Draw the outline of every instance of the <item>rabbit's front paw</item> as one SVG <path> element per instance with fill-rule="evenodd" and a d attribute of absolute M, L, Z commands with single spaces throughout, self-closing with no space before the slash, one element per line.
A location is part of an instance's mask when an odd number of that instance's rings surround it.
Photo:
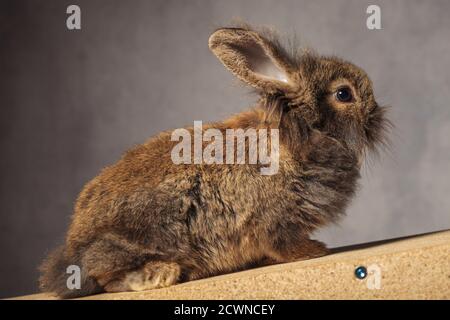
<path fill-rule="evenodd" d="M 300 242 L 290 242 L 284 239 L 281 246 L 279 241 L 269 256 L 280 263 L 290 262 L 295 261 L 316 258 L 329 254 L 330 250 L 326 246 L 325 244 L 319 241 L 305 238 Z"/>

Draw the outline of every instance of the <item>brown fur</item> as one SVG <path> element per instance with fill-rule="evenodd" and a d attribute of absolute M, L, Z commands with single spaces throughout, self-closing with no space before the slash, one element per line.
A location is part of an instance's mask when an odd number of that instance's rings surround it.
<path fill-rule="evenodd" d="M 128 152 L 115 164 L 106 168 L 83 189 L 78 198 L 65 244 L 46 259 L 42 266 L 41 290 L 55 292 L 62 297 L 72 297 L 106 291 L 151 289 L 176 283 L 244 269 L 250 266 L 318 257 L 327 253 L 326 245 L 308 238 L 313 230 L 342 216 L 356 189 L 360 166 L 366 150 L 372 150 L 383 141 L 383 133 L 386 126 L 385 111 L 374 100 L 371 83 L 366 74 L 356 66 L 334 57 L 323 57 L 308 53 L 290 55 L 272 38 L 246 27 L 219 29 L 210 37 L 210 48 L 232 73 L 259 91 L 260 99 L 256 107 L 224 121 L 204 126 L 204 130 L 214 127 L 224 131 L 228 128 L 280 128 L 280 165 L 278 174 L 266 176 L 260 174 L 258 165 L 174 165 L 169 154 L 176 142 L 170 141 L 171 132 L 164 132 Z M 255 52 L 287 75 L 287 81 L 280 81 L 257 73 L 250 58 Z M 82 290 L 67 290 L 65 268 L 71 264 L 80 265 L 82 272 Z M 356 99 L 349 103 L 341 103 L 334 98 L 333 91 L 344 83 L 352 89 Z"/>

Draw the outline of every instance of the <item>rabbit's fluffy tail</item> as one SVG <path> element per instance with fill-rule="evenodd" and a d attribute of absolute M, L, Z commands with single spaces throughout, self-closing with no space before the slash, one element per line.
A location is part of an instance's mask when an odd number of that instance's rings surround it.
<path fill-rule="evenodd" d="M 39 279 L 39 283 L 40 289 L 44 292 L 51 292 L 55 293 L 62 298 L 74 298 L 82 296 L 89 295 L 101 292 L 102 288 L 98 284 L 95 279 L 86 275 L 83 270 L 80 259 L 71 259 L 66 257 L 65 249 L 64 246 L 60 246 L 50 253 L 39 268 L 41 275 Z M 71 265 L 76 265 L 80 267 L 81 272 L 80 279 L 81 285 L 80 289 L 70 289 L 67 284 L 67 280 L 71 275 L 71 273 L 67 273 L 67 268 Z"/>

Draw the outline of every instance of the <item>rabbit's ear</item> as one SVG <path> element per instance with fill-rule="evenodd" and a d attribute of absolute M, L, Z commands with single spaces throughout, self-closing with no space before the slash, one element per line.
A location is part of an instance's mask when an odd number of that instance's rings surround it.
<path fill-rule="evenodd" d="M 269 93 L 279 91 L 289 91 L 293 90 L 293 85 L 289 75 L 289 71 L 290 67 L 283 58 L 281 53 L 277 50 L 275 46 L 256 32 L 249 30 L 234 28 L 224 28 L 216 31 L 209 37 L 209 47 L 212 51 L 231 72 L 240 79 L 253 87 Z"/>

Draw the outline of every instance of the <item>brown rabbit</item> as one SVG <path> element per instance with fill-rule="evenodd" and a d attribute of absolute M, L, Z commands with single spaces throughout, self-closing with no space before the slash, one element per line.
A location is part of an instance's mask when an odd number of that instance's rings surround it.
<path fill-rule="evenodd" d="M 261 164 L 173 164 L 171 152 L 177 142 L 171 141 L 171 131 L 164 132 L 128 152 L 115 164 L 105 169 L 84 187 L 77 201 L 65 244 L 50 254 L 41 267 L 41 290 L 54 292 L 64 298 L 86 295 L 104 291 L 110 292 L 143 290 L 169 286 L 177 283 L 248 268 L 257 265 L 286 262 L 317 257 L 327 254 L 325 244 L 308 238 L 312 231 L 342 216 L 355 191 L 365 153 L 383 143 L 386 125 L 385 108 L 379 106 L 374 99 L 371 82 L 364 71 L 352 64 L 334 57 L 322 57 L 308 52 L 289 54 L 271 34 L 243 27 L 218 29 L 209 39 L 209 48 L 233 74 L 259 92 L 260 98 L 254 108 L 224 121 L 203 126 L 203 130 L 214 127 L 224 133 L 226 129 L 266 128 L 279 130 L 279 169 L 275 175 L 262 175 L 259 170 Z M 81 269 L 81 289 L 68 290 L 66 267 L 77 264 Z"/>

